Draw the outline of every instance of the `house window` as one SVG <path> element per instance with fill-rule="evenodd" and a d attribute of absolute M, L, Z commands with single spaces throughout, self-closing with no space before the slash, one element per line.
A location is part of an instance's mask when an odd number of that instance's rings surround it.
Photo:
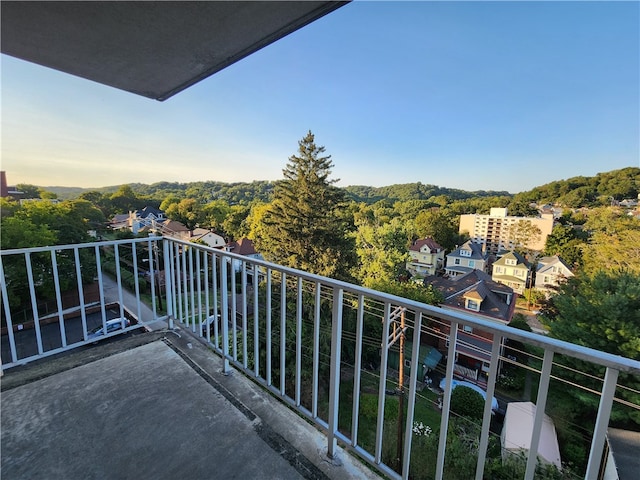
<path fill-rule="evenodd" d="M 471 299 L 467 299 L 466 306 L 467 309 L 475 311 L 479 311 L 479 303 L 476 301 Z"/>
<path fill-rule="evenodd" d="M 470 257 L 471 255 L 471 251 L 467 250 L 460 250 L 460 254 L 461 256 Z"/>
<path fill-rule="evenodd" d="M 458 258 L 456 258 L 454 262 L 455 265 L 460 265 L 460 259 Z"/>
<path fill-rule="evenodd" d="M 496 266 L 495 269 L 495 273 L 499 273 L 498 274 L 502 273 L 502 267 L 498 266 Z"/>
<path fill-rule="evenodd" d="M 472 268 L 476 267 L 475 266 L 475 261 L 473 260 L 469 260 L 468 262 L 468 266 Z"/>
<path fill-rule="evenodd" d="M 550 280 L 549 276 L 545 275 L 543 279 L 544 283 L 549 283 L 550 281 Z"/>
<path fill-rule="evenodd" d="M 465 326 L 467 325 L 463 326 L 463 331 L 467 333 L 473 333 L 473 328 L 469 326 Z"/>

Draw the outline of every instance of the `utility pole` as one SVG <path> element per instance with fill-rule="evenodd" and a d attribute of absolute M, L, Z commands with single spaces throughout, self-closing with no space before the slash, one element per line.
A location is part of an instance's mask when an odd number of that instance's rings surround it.
<path fill-rule="evenodd" d="M 404 397 L 404 344 L 406 327 L 405 324 L 405 315 L 406 309 L 402 307 L 397 307 L 390 315 L 389 319 L 393 324 L 393 332 L 388 340 L 388 349 L 399 340 L 399 373 L 398 390 L 399 396 L 397 428 L 397 456 L 396 463 L 398 472 L 402 473 L 403 443 Z M 398 316 L 400 320 L 400 324 L 398 327 Z"/>

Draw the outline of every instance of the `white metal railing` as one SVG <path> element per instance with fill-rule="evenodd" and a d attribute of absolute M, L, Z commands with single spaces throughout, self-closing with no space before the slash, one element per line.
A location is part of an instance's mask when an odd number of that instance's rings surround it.
<path fill-rule="evenodd" d="M 223 359 L 225 373 L 235 369 L 246 374 L 327 433 L 327 455 L 334 457 L 338 442 L 390 478 L 418 477 L 414 466 L 421 455 L 429 457 L 431 478 L 444 479 L 447 465 L 447 435 L 454 414 L 451 410 L 451 388 L 440 397 L 441 413 L 431 427 L 439 435 L 432 452 L 417 441 L 412 428 L 425 404 L 434 411 L 439 403 L 423 387 L 418 358 L 409 358 L 413 366 L 406 382 L 397 380 L 397 373 L 391 367 L 397 353 L 389 344 L 399 336 L 391 330 L 396 313 L 402 310 L 405 328 L 404 337 L 413 352 L 419 352 L 422 343 L 434 344 L 446 354 L 445 382 L 450 386 L 460 347 L 479 348 L 475 345 L 463 345 L 465 336 L 457 334 L 465 326 L 490 335 L 491 359 L 486 386 L 486 399 L 473 456 L 476 479 L 483 478 L 491 441 L 495 441 L 495 432 L 491 432 L 492 404 L 501 367 L 519 362 L 502 353 L 507 338 L 540 350 L 540 356 L 529 353 L 530 361 L 519 366 L 533 376 L 537 385 L 536 412 L 523 478 L 534 479 L 538 462 L 537 454 L 551 382 L 563 381 L 563 367 L 556 359 L 569 357 L 602 367 L 605 375 L 597 379 L 599 404 L 593 430 L 588 434 L 590 447 L 584 478 L 597 479 L 613 402 L 626 402 L 616 392 L 626 387 L 618 382 L 618 374 L 640 376 L 640 362 L 589 349 L 459 313 L 196 244 L 169 238 L 151 238 L 7 251 L 1 252 L 0 273 L 6 343 L 10 351 L 3 355 L 3 369 L 38 358 L 89 343 L 85 311 L 83 270 L 94 271 L 100 298 L 91 304 L 98 308 L 102 325 L 106 328 L 108 300 L 115 299 L 120 318 L 125 316 L 125 304 L 132 305 L 139 323 L 108 336 L 113 336 L 164 318 L 172 329 L 175 323 L 204 339 Z M 33 312 L 35 354 L 21 355 L 17 343 L 17 326 L 11 321 L 16 273 L 24 276 L 29 289 L 28 302 Z M 56 318 L 58 343 L 47 348 L 41 328 L 46 320 L 38 315 L 38 296 L 51 284 L 60 310 Z M 73 328 L 63 313 L 60 270 L 71 276 L 79 294 L 80 334 L 70 335 Z M 141 264 L 146 264 L 151 278 L 156 278 L 156 271 L 163 270 L 163 286 L 151 281 L 148 300 L 152 307 L 147 311 L 142 300 Z M 399 406 L 407 406 L 398 423 L 385 406 L 391 403 L 390 389 L 406 384 Z M 115 285 L 107 295 L 108 277 L 102 273 L 105 261 L 115 266 Z M 125 287 L 124 271 L 134 274 L 129 293 Z M 163 316 L 158 305 L 162 298 L 168 315 Z M 566 388 L 585 388 L 568 382 Z"/>
<path fill-rule="evenodd" d="M 158 282 L 142 280 L 145 271 L 150 279 L 156 278 L 158 253 L 157 247 L 162 237 L 151 237 L 143 239 L 110 241 L 96 243 L 40 247 L 0 251 L 0 290 L 2 302 L 2 369 L 8 368 L 141 328 L 155 321 L 163 319 L 158 308 Z M 151 309 L 142 300 L 141 284 L 147 285 Z M 43 305 L 55 303 L 54 313 L 42 313 Z M 112 330 L 111 319 L 120 319 L 119 328 Z M 101 327 L 100 332 L 91 333 Z"/>

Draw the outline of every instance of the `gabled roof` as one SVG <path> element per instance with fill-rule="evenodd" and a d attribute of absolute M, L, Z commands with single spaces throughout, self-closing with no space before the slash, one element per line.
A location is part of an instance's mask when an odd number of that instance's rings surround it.
<path fill-rule="evenodd" d="M 507 265 L 506 261 L 507 259 L 516 260 L 516 266 L 519 267 L 528 269 L 528 264 L 526 260 L 523 256 L 516 252 L 510 251 L 501 256 L 498 260 L 495 261 L 493 265 L 497 265 L 502 266 Z"/>
<path fill-rule="evenodd" d="M 158 218 L 165 215 L 163 211 L 153 207 L 147 206 L 142 209 L 143 210 L 138 210 L 135 212 L 137 217 L 142 218 L 146 218 L 150 216 L 151 215 L 156 216 L 154 217 Z"/>
<path fill-rule="evenodd" d="M 417 240 L 410 246 L 409 251 L 415 251 L 420 252 L 425 245 L 430 251 L 430 253 L 437 253 L 444 248 L 438 244 L 433 238 L 428 237 L 426 238 Z"/>
<path fill-rule="evenodd" d="M 478 270 L 473 270 L 463 275 L 453 278 L 437 277 L 433 276 L 425 278 L 424 285 L 432 285 L 443 294 L 444 300 L 442 305 L 451 308 L 463 310 L 466 312 L 478 314 L 500 321 L 509 322 L 512 318 L 515 306 L 515 301 L 512 288 L 494 281 L 485 272 Z M 465 308 L 465 297 L 475 297 L 482 300 L 479 312 L 473 312 Z M 510 304 L 505 303 L 504 296 L 510 296 L 512 299 Z"/>
<path fill-rule="evenodd" d="M 470 258 L 476 260 L 487 260 L 487 254 L 482 252 L 482 246 L 469 240 L 457 249 L 446 256 L 449 257 L 457 257 Z M 464 250 L 471 252 L 470 256 L 466 255 L 462 256 L 460 252 Z"/>
<path fill-rule="evenodd" d="M 227 246 L 228 250 L 234 253 L 241 255 L 255 255 L 258 253 L 255 249 L 253 242 L 247 238 L 242 238 L 236 241 L 230 242 Z"/>
<path fill-rule="evenodd" d="M 561 257 L 556 255 L 552 256 L 549 256 L 538 259 L 537 269 L 538 273 L 544 273 L 551 270 L 553 266 L 560 265 L 570 272 L 571 272 L 571 268 L 567 265 Z"/>

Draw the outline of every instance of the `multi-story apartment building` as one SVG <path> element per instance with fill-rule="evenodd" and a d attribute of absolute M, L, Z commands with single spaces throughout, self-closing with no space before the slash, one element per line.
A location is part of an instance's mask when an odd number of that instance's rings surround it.
<path fill-rule="evenodd" d="M 460 215 L 459 233 L 467 232 L 475 243 L 484 244 L 487 252 L 495 254 L 502 250 L 512 250 L 518 246 L 513 238 L 513 229 L 523 221 L 540 229 L 539 238 L 531 238 L 527 244 L 527 248 L 538 251 L 543 250 L 548 236 L 552 232 L 554 221 L 552 214 L 542 214 L 540 218 L 509 216 L 507 208 L 490 208 L 490 215 L 470 214 Z"/>
<path fill-rule="evenodd" d="M 417 277 L 422 277 L 430 275 L 435 275 L 437 271 L 442 269 L 444 265 L 445 249 L 430 237 L 426 238 L 417 240 L 409 247 L 410 260 L 406 265 L 407 270 L 413 275 Z"/>

